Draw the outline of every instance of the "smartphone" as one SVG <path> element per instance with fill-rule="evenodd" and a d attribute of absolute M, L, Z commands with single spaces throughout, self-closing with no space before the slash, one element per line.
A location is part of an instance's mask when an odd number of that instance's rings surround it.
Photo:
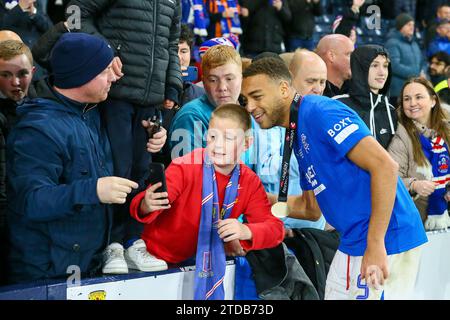
<path fill-rule="evenodd" d="M 148 177 L 147 185 L 153 185 L 161 181 L 162 185 L 162 186 L 158 188 L 155 192 L 167 192 L 167 188 L 165 174 L 165 169 L 164 164 L 155 162 L 153 162 L 149 164 L 149 179 Z"/>
<path fill-rule="evenodd" d="M 149 139 L 153 138 L 153 135 L 159 131 L 162 125 L 162 115 L 160 110 L 158 109 L 156 113 L 151 117 L 147 119 L 148 122 L 152 122 L 154 124 L 151 126 L 151 130 L 148 136 Z"/>
<path fill-rule="evenodd" d="M 187 81 L 192 82 L 197 80 L 198 76 L 198 71 L 197 67 L 193 66 L 189 66 L 183 73 L 187 73 L 187 75 L 185 76 L 183 76 L 183 81 L 186 82 Z"/>

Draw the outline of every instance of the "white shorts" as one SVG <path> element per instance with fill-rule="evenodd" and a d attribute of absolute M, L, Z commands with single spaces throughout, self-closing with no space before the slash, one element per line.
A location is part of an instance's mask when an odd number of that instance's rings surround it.
<path fill-rule="evenodd" d="M 421 245 L 405 252 L 388 256 L 389 276 L 384 283 L 384 286 L 378 290 L 367 287 L 365 280 L 361 280 L 360 269 L 363 256 L 350 256 L 338 250 L 331 264 L 327 277 L 325 292 L 325 300 L 378 300 L 383 299 L 387 300 L 404 299 L 409 299 L 414 288 L 420 260 Z"/>

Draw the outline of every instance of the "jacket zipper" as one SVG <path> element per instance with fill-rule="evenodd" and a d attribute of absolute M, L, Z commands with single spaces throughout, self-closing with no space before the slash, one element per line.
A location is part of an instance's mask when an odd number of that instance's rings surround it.
<path fill-rule="evenodd" d="M 154 63 L 155 57 L 154 57 L 156 41 L 156 30 L 157 24 L 156 26 L 157 9 L 159 6 L 159 2 L 160 1 L 157 0 L 153 1 L 154 8 L 153 13 L 153 41 L 152 48 L 151 65 L 149 79 L 146 88 L 146 93 L 144 97 L 144 105 L 148 99 L 150 92 L 149 93 L 152 78 L 153 74 Z M 163 96 L 165 96 L 165 90 L 164 88 Z"/>

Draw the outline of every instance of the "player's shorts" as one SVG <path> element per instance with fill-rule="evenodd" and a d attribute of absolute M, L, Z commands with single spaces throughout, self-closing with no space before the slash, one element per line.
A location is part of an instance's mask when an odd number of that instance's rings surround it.
<path fill-rule="evenodd" d="M 338 250 L 331 264 L 327 277 L 325 292 L 325 300 L 377 300 L 384 299 L 388 300 L 403 299 L 410 299 L 414 288 L 420 260 L 421 245 L 405 252 L 388 256 L 389 276 L 385 281 L 383 286 L 378 290 L 367 287 L 365 279 L 361 280 L 360 268 L 363 256 L 350 256 Z"/>

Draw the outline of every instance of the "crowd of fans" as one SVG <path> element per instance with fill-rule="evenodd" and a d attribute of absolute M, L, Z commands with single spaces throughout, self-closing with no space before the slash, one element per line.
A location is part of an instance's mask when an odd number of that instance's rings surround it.
<path fill-rule="evenodd" d="M 235 1 L 185 0 L 162 1 L 116 0 L 65 1 L 61 0 L 3 0 L 0 7 L 0 285 L 65 278 L 68 266 L 77 265 L 84 276 L 161 270 L 196 257 L 195 297 L 221 299 L 224 293 L 208 290 L 221 280 L 226 255 L 248 260 L 254 271 L 259 270 L 252 253 L 287 245 L 287 239 L 298 237 L 297 229 L 309 228 L 333 240 L 332 251 L 365 258 L 365 250 L 348 249 L 354 231 L 327 220 L 314 198 L 304 187 L 305 179 L 298 152 L 286 160 L 290 129 L 276 121 L 282 113 L 282 99 L 289 100 L 291 89 L 303 96 L 323 96 L 340 111 L 343 107 L 352 109 L 378 143 L 375 150 L 397 163 L 399 177 L 418 211 L 410 211 L 421 220 L 424 231 L 449 228 L 447 184 L 450 180 L 449 126 L 450 96 L 450 4 L 446 1 L 245 0 Z M 269 100 L 270 92 L 251 91 L 259 75 L 290 83 Z M 162 162 L 167 166 L 165 184 L 148 185 L 150 162 Z M 289 208 L 288 216 L 273 217 L 270 207 L 279 201 L 283 191 Z M 388 255 L 409 252 L 404 237 L 396 250 L 386 244 Z M 309 280 L 305 283 L 318 292 L 308 297 L 323 298 L 323 285 Z M 70 23 L 69 6 L 76 6 L 81 29 Z M 296 254 L 295 262 L 312 279 L 311 268 Z M 357 156 L 348 156 L 352 163 L 372 173 Z M 392 219 L 402 218 L 405 207 L 399 210 L 397 200 Z M 352 286 L 359 286 L 359 268 L 352 276 Z M 302 294 L 292 289 L 287 296 L 299 298 Z M 339 151 L 322 149 L 325 158 Z M 305 103 L 319 104 L 321 98 L 314 97 Z M 305 175 L 311 185 L 315 169 Z M 299 135 L 300 143 L 308 151 L 306 139 Z M 296 253 L 293 248 L 281 252 L 283 256 Z M 328 292 L 328 298 L 348 297 Z M 417 246 L 424 241 L 417 231 Z M 288 166 L 288 181 L 282 178 Z M 367 203 L 376 198 L 367 193 Z M 341 244 L 337 238 L 335 228 L 340 232 Z"/>

